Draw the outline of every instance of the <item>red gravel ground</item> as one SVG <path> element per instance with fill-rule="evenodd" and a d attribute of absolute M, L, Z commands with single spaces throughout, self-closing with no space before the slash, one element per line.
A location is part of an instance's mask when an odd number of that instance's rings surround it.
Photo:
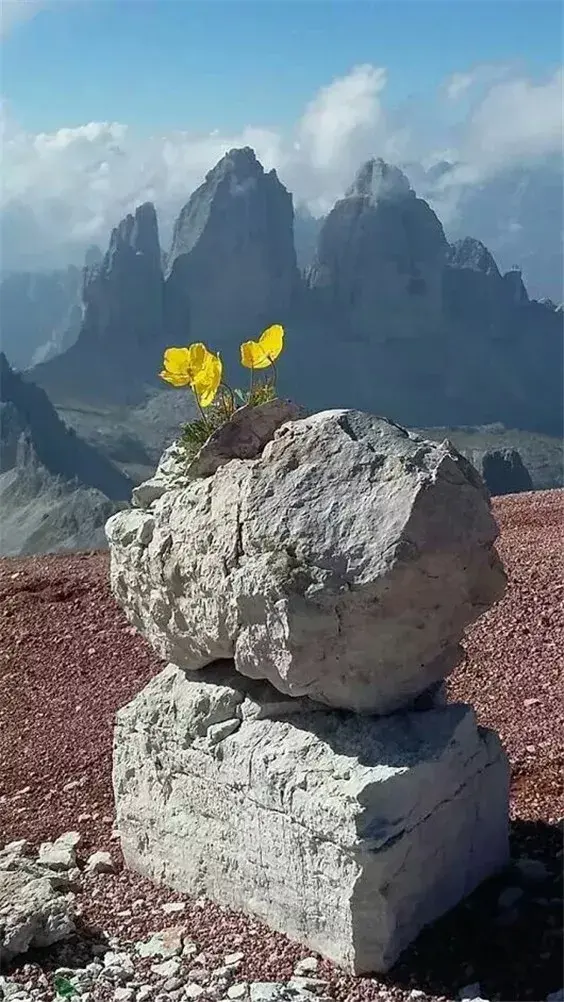
<path fill-rule="evenodd" d="M 469 631 L 465 659 L 449 683 L 451 697 L 473 703 L 482 722 L 499 730 L 512 765 L 513 855 L 541 859 L 551 874 L 547 886 L 527 897 L 517 914 L 500 916 L 496 901 L 508 875 L 490 882 L 463 905 L 423 934 L 387 978 L 349 979 L 325 961 L 320 966 L 337 1000 L 407 999 L 412 988 L 422 991 L 421 999 L 455 998 L 460 987 L 479 980 L 488 1000 L 541 1000 L 561 986 L 562 852 L 564 717 L 562 686 L 564 663 L 564 491 L 551 491 L 494 499 L 494 509 L 502 530 L 498 547 L 510 576 L 506 597 Z M 121 869 L 118 842 L 112 838 L 111 744 L 115 711 L 129 701 L 163 665 L 127 622 L 108 591 L 108 554 L 95 553 L 3 559 L 0 564 L 0 844 L 23 837 L 36 844 L 73 829 L 82 832 L 81 853 L 110 847 L 121 873 L 94 879 L 96 894 L 84 896 L 84 928 L 97 926 L 129 940 L 178 922 L 178 916 L 164 916 L 159 905 L 174 896 Z M 205 907 L 189 901 L 182 917 L 190 935 L 211 958 L 242 948 L 247 958 L 240 975 L 253 981 L 290 977 L 293 964 L 307 952 L 256 923 L 206 903 Z"/>

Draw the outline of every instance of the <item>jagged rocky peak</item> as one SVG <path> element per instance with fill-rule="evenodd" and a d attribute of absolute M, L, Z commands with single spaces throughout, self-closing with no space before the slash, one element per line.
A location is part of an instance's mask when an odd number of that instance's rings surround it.
<path fill-rule="evenodd" d="M 171 249 L 167 261 L 165 297 L 167 329 L 171 337 L 196 340 L 212 336 L 217 347 L 225 347 L 232 343 L 236 334 L 254 335 L 263 324 L 285 321 L 291 308 L 299 279 L 293 237 L 293 198 L 279 180 L 275 171 L 265 172 L 251 148 L 231 149 L 208 174 L 183 208 L 175 225 Z M 226 340 L 222 346 L 217 343 L 218 335 Z"/>
<path fill-rule="evenodd" d="M 252 147 L 232 148 L 227 153 L 206 176 L 206 181 L 227 178 L 232 182 L 236 180 L 247 181 L 251 178 L 257 178 L 264 174 L 264 170 Z"/>
<path fill-rule="evenodd" d="M 314 264 L 308 274 L 308 284 L 327 320 L 349 338 L 371 341 L 417 337 L 440 330 L 441 318 L 442 275 L 448 245 L 440 221 L 426 202 L 416 197 L 404 172 L 380 159 L 373 159 L 362 165 L 344 198 L 337 202 L 321 227 Z"/>
<path fill-rule="evenodd" d="M 501 275 L 492 254 L 480 240 L 471 237 L 467 237 L 457 241 L 449 246 L 447 257 L 447 263 L 453 267 L 470 269 L 499 279 Z"/>
<path fill-rule="evenodd" d="M 415 194 L 406 175 L 397 166 L 389 164 L 380 158 L 373 158 L 364 163 L 358 171 L 354 181 L 347 191 L 345 198 L 358 197 L 367 198 L 375 204 L 381 201 L 395 201 L 410 198 L 415 198 Z"/>
<path fill-rule="evenodd" d="M 146 260 L 160 269 L 161 258 L 156 211 L 153 203 L 147 202 L 137 208 L 134 215 L 128 214 L 121 221 L 117 227 L 112 230 L 108 253 L 104 261 L 105 265 L 118 254 L 130 249 L 136 254 L 143 255 Z"/>
<path fill-rule="evenodd" d="M 514 268 L 504 274 L 502 278 L 507 295 L 513 305 L 518 305 L 529 302 L 529 297 L 523 281 L 522 274 L 519 269 Z M 548 300 L 547 304 L 554 309 L 554 305 Z"/>
<path fill-rule="evenodd" d="M 129 214 L 112 230 L 107 251 L 101 262 L 84 268 L 82 293 L 84 312 L 77 340 L 66 352 L 34 368 L 32 377 L 59 405 L 62 401 L 91 399 L 124 402 L 137 398 L 142 385 L 154 378 L 160 364 L 163 346 L 163 278 L 156 211 L 152 203 L 145 203 Z M 124 380 L 124 365 L 128 367 Z"/>

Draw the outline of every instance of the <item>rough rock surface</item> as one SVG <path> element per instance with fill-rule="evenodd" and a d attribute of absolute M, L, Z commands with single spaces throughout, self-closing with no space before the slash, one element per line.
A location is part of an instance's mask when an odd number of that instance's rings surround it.
<path fill-rule="evenodd" d="M 77 341 L 63 354 L 32 368 L 32 378 L 45 389 L 57 404 L 79 400 L 99 401 L 136 402 L 143 394 L 143 383 L 153 378 L 158 369 L 164 344 L 163 321 L 163 278 L 156 212 L 152 203 L 143 203 L 131 214 L 126 215 L 112 231 L 107 251 L 101 263 L 85 269 L 83 292 L 85 311 Z"/>
<path fill-rule="evenodd" d="M 325 219 L 320 231 L 316 256 L 308 275 L 308 286 L 323 312 L 352 337 L 372 343 L 395 338 L 405 339 L 435 333 L 441 325 L 442 303 L 442 274 L 448 246 L 440 221 L 426 202 L 417 198 L 402 170 L 376 158 L 364 164 L 357 173 L 354 183 Z"/>
<path fill-rule="evenodd" d="M 122 850 L 128 866 L 179 891 L 208 896 L 219 903 L 256 914 L 268 923 L 355 973 L 387 970 L 423 927 L 456 904 L 508 860 L 508 762 L 494 733 L 476 727 L 474 711 L 461 704 L 376 719 L 314 708 L 309 701 L 280 697 L 268 684 L 239 679 L 235 688 L 229 666 L 218 665 L 204 676 L 169 666 L 118 714 L 114 750 L 114 787 Z"/>
<path fill-rule="evenodd" d="M 213 168 L 182 210 L 175 225 L 171 249 L 167 259 L 165 302 L 167 330 L 174 343 L 185 343 L 188 330 L 192 341 L 213 339 L 213 346 L 229 359 L 233 351 L 232 342 L 240 337 L 256 337 L 264 325 L 276 322 L 286 322 L 299 284 L 299 277 L 293 240 L 293 215 L 292 198 L 273 170 L 266 173 L 250 148 L 230 150 Z"/>
<path fill-rule="evenodd" d="M 38 859 L 32 858 L 31 846 L 24 841 L 11 842 L 0 850 L 0 968 L 15 956 L 26 951 L 31 947 L 44 947 L 70 936 L 75 931 L 73 880 L 72 868 L 74 863 L 73 832 L 52 843 L 48 843 L 41 847 Z"/>
<path fill-rule="evenodd" d="M 236 670 L 251 678 L 267 678 L 279 691 L 362 712 L 390 712 L 410 702 L 450 672 L 458 661 L 462 631 L 504 593 L 505 576 L 493 545 L 498 532 L 481 478 L 449 444 L 429 443 L 385 420 L 353 411 L 328 411 L 282 426 L 257 460 L 232 462 L 186 488 L 169 490 L 146 510 L 121 512 L 108 521 L 112 590 L 129 618 L 163 658 L 191 671 L 222 658 L 233 658 Z"/>
<path fill-rule="evenodd" d="M 133 490 L 132 501 L 136 507 L 147 508 L 173 486 L 187 486 L 191 481 L 200 477 L 210 476 L 222 466 L 234 459 L 252 459 L 258 456 L 278 428 L 284 423 L 304 416 L 304 411 L 289 401 L 275 399 L 259 406 L 239 408 L 228 422 L 214 432 L 192 460 L 188 461 L 185 452 L 179 444 L 175 443 L 165 451 L 154 476 Z"/>

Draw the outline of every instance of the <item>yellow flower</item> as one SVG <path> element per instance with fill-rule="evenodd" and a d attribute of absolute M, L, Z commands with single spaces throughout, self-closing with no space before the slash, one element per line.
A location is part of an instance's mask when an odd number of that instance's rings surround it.
<path fill-rule="evenodd" d="M 192 384 L 192 388 L 201 406 L 205 408 L 211 405 L 217 393 L 222 377 L 222 364 L 220 356 L 208 351 L 203 364 L 196 374 Z"/>
<path fill-rule="evenodd" d="M 252 369 L 259 369 L 268 368 L 278 357 L 283 349 L 284 331 L 282 325 L 272 325 L 263 332 L 258 341 L 249 341 L 242 343 L 240 349 L 242 366 Z"/>
<path fill-rule="evenodd" d="M 174 387 L 191 386 L 201 406 L 207 408 L 213 401 L 222 378 L 222 364 L 219 356 L 209 351 L 203 343 L 195 343 L 187 347 L 173 347 L 166 350 L 164 354 L 164 367 L 160 374 L 161 378 Z"/>

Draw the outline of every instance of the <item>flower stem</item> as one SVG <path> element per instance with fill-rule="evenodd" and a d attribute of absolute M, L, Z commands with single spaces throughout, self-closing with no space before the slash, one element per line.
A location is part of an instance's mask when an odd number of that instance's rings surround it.
<path fill-rule="evenodd" d="M 221 388 L 229 394 L 231 405 L 231 411 L 229 414 L 225 401 L 225 397 L 226 396 L 222 395 L 222 401 L 224 408 L 224 413 L 228 421 L 236 409 L 235 404 L 235 400 L 233 392 L 231 388 L 225 383 L 221 383 Z"/>
<path fill-rule="evenodd" d="M 208 431 L 210 431 L 209 423 L 201 405 L 196 392 L 192 389 L 193 394 L 202 420 Z"/>
<path fill-rule="evenodd" d="M 277 371 L 275 363 L 273 359 L 269 356 L 269 358 L 273 371 L 273 389 L 274 393 L 276 391 L 277 375 Z"/>

